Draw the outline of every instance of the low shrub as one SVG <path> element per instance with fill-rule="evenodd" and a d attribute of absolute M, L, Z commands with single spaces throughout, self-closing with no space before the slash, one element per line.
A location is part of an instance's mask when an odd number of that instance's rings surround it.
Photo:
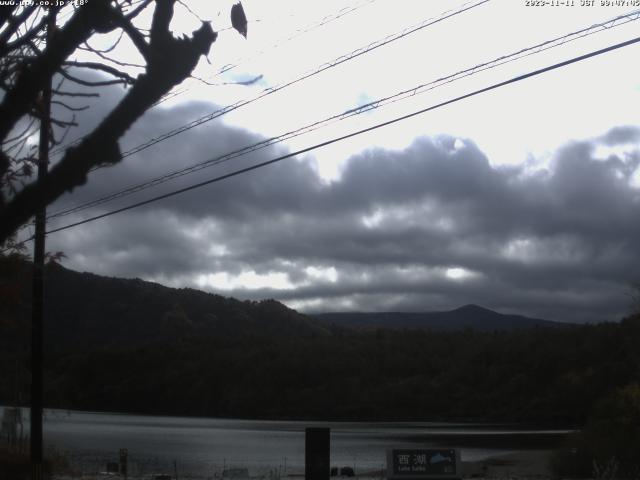
<path fill-rule="evenodd" d="M 551 461 L 551 467 L 554 474 L 560 477 L 585 478 L 624 478 L 635 479 L 640 478 L 640 410 L 640 384 L 634 383 L 620 389 L 598 402 L 583 430 L 569 437 L 561 449 L 554 454 Z"/>

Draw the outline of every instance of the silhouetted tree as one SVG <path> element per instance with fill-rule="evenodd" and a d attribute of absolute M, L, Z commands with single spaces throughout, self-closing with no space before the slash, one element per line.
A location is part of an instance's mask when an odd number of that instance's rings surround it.
<path fill-rule="evenodd" d="M 206 21 L 189 37 L 177 38 L 169 31 L 176 0 L 89 0 L 80 5 L 44 7 L 35 2 L 25 6 L 10 6 L 0 9 L 0 190 L 0 245 L 7 243 L 21 225 L 27 222 L 41 206 L 51 203 L 65 192 L 70 191 L 86 182 L 88 172 L 97 166 L 115 164 L 121 160 L 118 141 L 137 119 L 173 87 L 191 75 L 201 55 L 207 55 L 217 35 Z M 123 84 L 129 87 L 126 93 L 95 129 L 66 151 L 51 169 L 44 183 L 30 183 L 34 161 L 29 139 L 39 127 L 38 119 L 43 116 L 42 93 L 44 88 L 54 77 L 58 83 L 52 86 L 55 100 L 71 114 L 70 118 L 51 118 L 58 137 L 75 124 L 74 107 L 66 103 L 71 98 L 93 96 L 98 94 L 75 92 L 64 85 L 70 83 L 93 87 L 116 84 Z M 98 50 L 88 45 L 88 41 L 95 35 L 120 31 L 119 39 L 128 38 L 145 60 L 136 78 L 128 74 L 132 66 L 107 56 L 114 47 Z M 77 70 L 85 68 L 99 71 L 112 77 L 103 81 L 88 81 L 77 76 Z M 153 9 L 151 28 L 147 31 L 136 25 L 136 18 L 146 9 Z M 79 62 L 73 56 L 80 48 L 97 56 L 95 62 Z M 52 17 L 58 19 L 47 42 L 45 33 L 47 24 Z M 51 140 L 54 144 L 61 142 L 54 133 Z"/>

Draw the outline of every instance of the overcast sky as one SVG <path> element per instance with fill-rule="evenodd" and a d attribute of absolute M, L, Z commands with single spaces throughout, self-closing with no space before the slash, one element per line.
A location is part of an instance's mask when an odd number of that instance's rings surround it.
<path fill-rule="evenodd" d="M 632 46 L 550 72 L 270 166 L 172 198 L 49 236 L 48 249 L 65 251 L 68 268 L 121 277 L 138 277 L 177 287 L 192 287 L 247 299 L 275 298 L 300 311 L 441 311 L 473 302 L 499 311 L 573 322 L 617 320 L 628 311 L 630 285 L 640 281 L 640 98 L 639 45 Z M 327 117 L 631 11 L 628 7 L 584 7 L 576 0 L 573 7 L 527 7 L 524 0 L 492 0 L 374 50 L 125 159 L 119 166 L 94 172 L 87 185 L 58 201 L 49 211 L 80 204 L 122 188 L 215 157 Z M 207 61 L 201 63 L 196 74 L 217 86 L 187 81 L 188 90 L 148 112 L 122 140 L 123 151 L 239 100 L 249 99 L 346 54 L 461 5 L 455 1 L 377 1 L 319 2 L 244 0 L 243 5 L 250 21 L 247 41 L 232 30 L 222 30 Z M 451 83 L 416 96 L 133 195 L 53 222 L 57 227 L 247 166 L 453 98 L 497 82 L 638 36 L 640 22 L 634 21 Z M 213 22 L 214 30 L 228 27 L 230 2 L 189 2 L 193 14 L 178 6 L 173 28 L 177 35 L 197 29 L 196 15 Z M 122 93 L 116 88 L 105 91 L 84 116 L 78 135 L 95 123 Z M 352 5 L 361 7 L 321 26 L 313 26 Z M 241 63 L 223 75 L 214 76 L 221 66 Z M 258 78 L 249 86 L 219 84 Z"/>

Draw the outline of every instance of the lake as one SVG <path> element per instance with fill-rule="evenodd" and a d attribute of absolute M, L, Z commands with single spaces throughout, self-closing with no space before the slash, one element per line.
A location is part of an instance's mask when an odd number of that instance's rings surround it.
<path fill-rule="evenodd" d="M 386 448 L 401 445 L 450 446 L 461 448 L 462 461 L 471 461 L 527 448 L 551 448 L 566 431 L 528 430 L 520 428 L 491 425 L 416 422 L 326 422 L 270 421 L 149 416 L 58 410 L 46 410 L 44 426 L 45 446 L 63 451 L 75 467 L 87 473 L 105 470 L 107 461 L 117 461 L 119 448 L 127 448 L 129 457 L 130 472 L 135 475 L 163 472 L 174 472 L 174 460 L 181 476 L 210 477 L 219 476 L 224 468 L 246 466 L 252 475 L 285 474 L 304 472 L 304 428 L 314 426 L 326 426 L 331 428 L 331 462 L 335 467 L 352 466 L 358 474 L 384 468 Z M 28 421 L 24 430 L 28 433 Z M 29 414 L 25 409 L 25 420 Z"/>

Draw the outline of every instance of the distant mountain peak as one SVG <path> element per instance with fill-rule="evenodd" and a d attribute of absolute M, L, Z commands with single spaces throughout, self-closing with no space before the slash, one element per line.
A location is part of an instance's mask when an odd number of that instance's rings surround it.
<path fill-rule="evenodd" d="M 554 327 L 565 326 L 566 324 L 517 315 L 499 313 L 476 304 L 468 304 L 449 311 L 417 312 L 389 312 L 359 313 L 342 312 L 319 314 L 313 316 L 318 319 L 340 327 L 352 328 L 358 330 L 375 329 L 449 331 L 471 329 L 479 331 L 514 330 L 543 327 Z"/>
<path fill-rule="evenodd" d="M 458 312 L 489 312 L 496 313 L 491 310 L 476 304 L 466 304 L 451 311 Z"/>

